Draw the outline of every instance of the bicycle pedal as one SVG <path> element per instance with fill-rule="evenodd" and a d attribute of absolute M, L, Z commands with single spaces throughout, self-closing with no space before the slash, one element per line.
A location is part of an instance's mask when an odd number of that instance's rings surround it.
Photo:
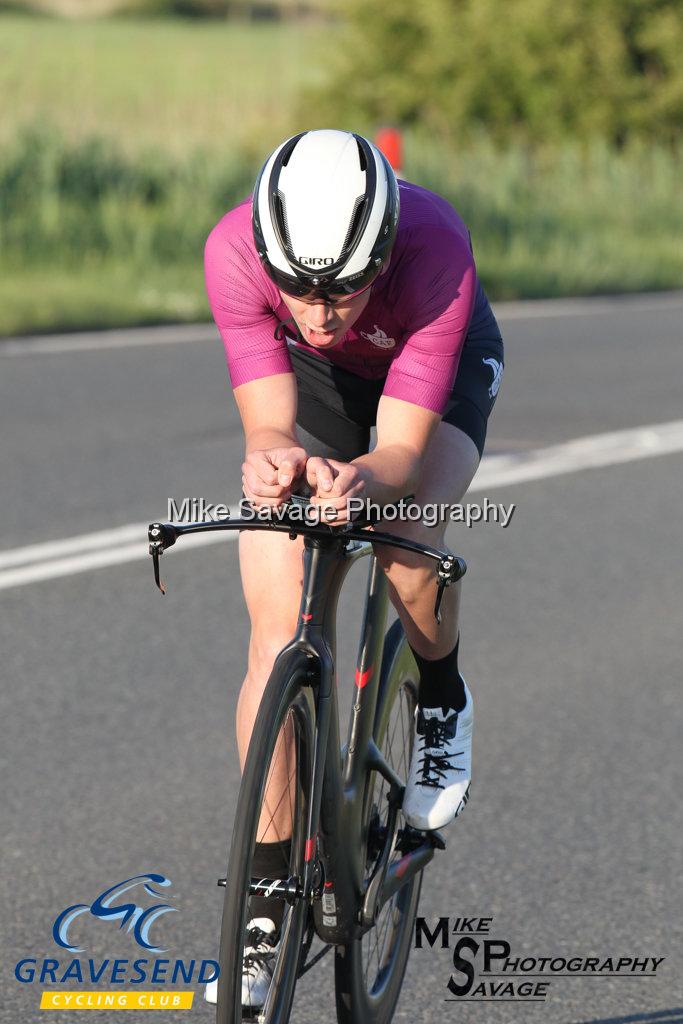
<path fill-rule="evenodd" d="M 417 849 L 425 843 L 425 833 L 406 824 L 398 833 L 396 845 L 396 850 L 403 854 L 410 853 Z"/>
<path fill-rule="evenodd" d="M 436 830 L 426 833 L 433 846 L 437 849 L 442 850 L 446 850 L 446 842 L 442 834 Z"/>
<path fill-rule="evenodd" d="M 264 1016 L 261 1008 L 251 1008 L 242 1006 L 241 1020 L 250 1024 L 262 1024 L 266 1021 Z"/>

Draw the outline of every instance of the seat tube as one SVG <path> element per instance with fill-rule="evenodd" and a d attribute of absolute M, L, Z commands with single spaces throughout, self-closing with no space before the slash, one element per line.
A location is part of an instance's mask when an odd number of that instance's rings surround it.
<path fill-rule="evenodd" d="M 341 554 L 342 541 L 322 541 L 305 537 L 304 577 L 298 627 L 294 642 L 310 652 L 318 666 L 317 729 L 313 788 L 306 851 L 307 872 L 314 855 L 317 831 L 322 810 L 325 818 L 325 808 L 321 808 L 324 785 L 326 799 L 336 806 L 338 802 L 336 796 L 340 791 L 339 768 L 330 774 L 329 767 L 338 760 L 339 742 L 338 715 L 334 680 L 335 620 L 338 596 L 348 566 Z M 328 756 L 330 741 L 336 751 L 336 758 Z"/>

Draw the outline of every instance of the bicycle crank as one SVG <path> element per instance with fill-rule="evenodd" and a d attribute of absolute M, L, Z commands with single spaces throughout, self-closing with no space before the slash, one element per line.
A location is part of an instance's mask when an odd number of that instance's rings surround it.
<path fill-rule="evenodd" d="M 251 880 L 249 890 L 250 895 L 265 897 L 281 898 L 292 904 L 304 896 L 303 886 L 297 876 L 292 876 L 287 879 L 272 879 L 264 878 Z M 220 887 L 227 886 L 227 878 L 219 878 L 216 883 Z"/>

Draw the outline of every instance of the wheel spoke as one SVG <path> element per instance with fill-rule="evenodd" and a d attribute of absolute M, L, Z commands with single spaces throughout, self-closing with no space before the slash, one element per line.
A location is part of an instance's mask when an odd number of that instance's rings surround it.
<path fill-rule="evenodd" d="M 296 777 L 296 750 L 292 749 L 297 741 L 297 733 L 291 711 L 282 725 L 273 755 L 270 763 L 259 827 L 257 842 L 264 841 L 268 831 L 276 832 L 276 839 L 271 841 L 284 841 L 291 833 L 291 825 L 294 815 L 295 788 L 292 784 Z M 276 784 L 281 787 L 281 794 L 278 800 L 273 777 L 278 762 L 282 763 L 284 758 L 287 777 Z M 280 810 L 286 799 L 289 800 L 289 814 Z M 263 815 L 265 810 L 270 816 L 264 820 Z M 279 815 L 279 824 L 275 823 Z M 277 802 L 273 805 L 275 798 Z"/>
<path fill-rule="evenodd" d="M 402 766 L 404 775 L 407 779 L 408 770 L 407 757 L 410 755 L 412 743 L 412 734 L 406 735 L 406 717 L 408 713 L 407 702 L 402 699 L 399 714 L 400 714 L 402 734 Z"/>
<path fill-rule="evenodd" d="M 295 777 L 295 769 L 287 780 L 287 785 L 283 788 L 283 792 L 265 824 L 265 828 L 260 828 L 257 838 L 257 842 L 262 842 L 265 835 L 271 827 L 277 832 L 277 841 L 285 841 L 276 827 L 274 823 L 278 809 L 290 792 L 291 783 Z M 293 819 L 293 812 L 290 807 L 290 823 Z M 270 812 L 270 804 L 266 807 Z"/>
<path fill-rule="evenodd" d="M 393 753 L 394 741 L 399 722 L 399 716 L 395 716 L 395 722 L 393 731 L 390 739 L 388 743 L 388 760 L 390 761 L 392 768 L 394 767 L 393 760 Z"/>
<path fill-rule="evenodd" d="M 406 926 L 405 914 L 409 911 L 404 898 L 407 891 L 404 887 L 381 910 L 376 925 L 361 938 L 361 954 L 359 966 L 362 972 L 364 990 L 379 999 L 379 992 L 384 985 L 387 972 L 392 970 L 392 963 L 399 938 Z M 396 696 L 383 739 L 377 741 L 387 763 L 403 781 L 407 780 L 412 746 L 413 726 L 414 693 L 411 684 L 400 688 Z M 379 828 L 385 829 L 389 819 L 388 782 L 380 773 L 373 773 L 371 795 L 367 806 Z M 368 860 L 367 873 L 371 873 L 376 863 L 376 856 Z M 395 861 L 401 854 L 394 852 L 390 863 Z M 369 832 L 368 839 L 373 839 Z"/>

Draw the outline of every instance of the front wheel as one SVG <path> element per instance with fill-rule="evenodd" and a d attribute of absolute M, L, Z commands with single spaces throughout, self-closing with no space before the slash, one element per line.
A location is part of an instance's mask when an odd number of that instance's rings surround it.
<path fill-rule="evenodd" d="M 335 967 L 337 1014 L 339 1024 L 388 1024 L 392 1019 L 405 973 L 419 901 L 422 872 L 410 880 L 382 907 L 376 924 L 360 938 L 336 948 Z M 417 669 L 400 623 L 396 621 L 388 632 L 385 641 L 374 733 L 375 742 L 388 763 L 402 780 L 407 781 L 414 737 L 414 715 L 417 702 L 418 678 Z M 379 773 L 373 772 L 367 778 L 364 797 L 362 835 L 365 848 L 365 880 L 369 879 L 380 854 L 389 813 L 387 781 Z M 394 853 L 392 860 L 400 860 L 400 853 Z"/>
<path fill-rule="evenodd" d="M 264 1001 L 249 989 L 250 972 L 243 969 L 253 961 L 254 928 L 249 928 L 249 922 L 260 918 L 263 912 L 262 881 L 252 868 L 256 843 L 279 843 L 291 839 L 287 861 L 276 874 L 291 887 L 303 876 L 307 827 L 313 780 L 315 712 L 312 689 L 306 682 L 306 658 L 297 651 L 279 657 L 264 694 L 253 730 L 239 795 L 228 867 L 220 943 L 217 1024 L 231 1024 L 256 1019 L 266 1024 L 286 1024 L 289 1018 L 298 972 L 307 913 L 307 903 L 291 894 L 280 902 L 279 914 L 282 918 L 278 941 L 267 958 L 271 979 Z"/>

